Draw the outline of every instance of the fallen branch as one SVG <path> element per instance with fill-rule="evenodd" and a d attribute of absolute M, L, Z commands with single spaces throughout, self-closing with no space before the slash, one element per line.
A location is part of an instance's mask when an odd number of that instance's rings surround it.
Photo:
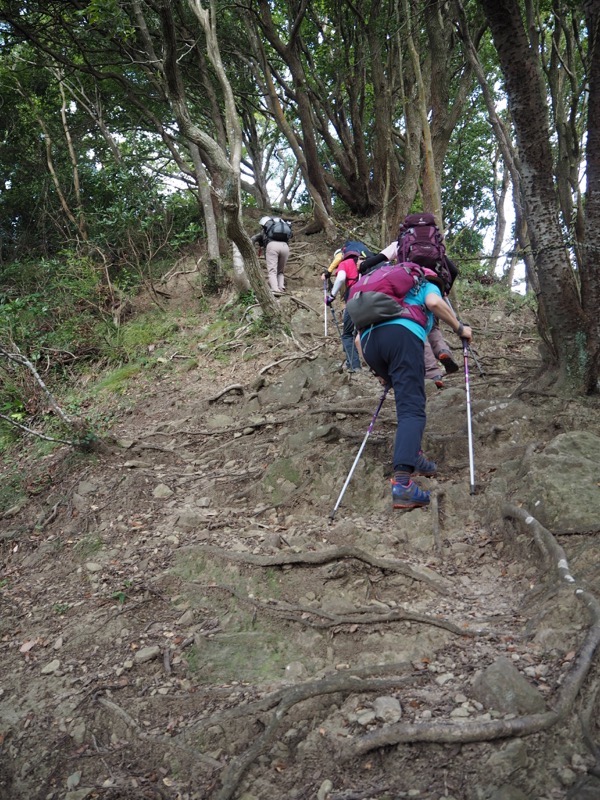
<path fill-rule="evenodd" d="M 163 435 L 183 434 L 193 436 L 213 436 L 243 431 L 247 428 L 252 428 L 257 429 L 269 425 L 283 425 L 298 419 L 296 415 L 285 418 L 276 420 L 272 419 L 264 419 L 260 421 L 252 423 L 247 421 L 241 426 L 226 428 L 213 431 L 197 431 L 186 429 L 180 429 L 176 431 L 168 431 Z M 155 434 L 147 434 L 150 435 L 157 435 Z"/>
<path fill-rule="evenodd" d="M 46 396 L 49 403 L 59 418 L 69 427 L 73 427 L 73 419 L 66 414 L 60 407 L 52 394 L 31 362 L 20 353 L 10 353 L 0 344 L 0 356 L 4 357 L 8 360 L 27 368 L 38 385 L 42 390 Z"/>
<path fill-rule="evenodd" d="M 313 414 L 330 413 L 352 415 L 368 414 L 372 415 L 374 409 L 358 406 L 347 407 L 339 406 L 320 406 L 322 407 L 307 410 L 303 413 Z M 388 421 L 393 421 L 391 414 Z M 382 420 L 384 417 L 380 417 Z"/>
<path fill-rule="evenodd" d="M 23 431 L 28 434 L 46 441 L 65 444 L 72 446 L 77 446 L 77 442 L 71 440 L 61 439 L 43 434 L 16 421 L 4 414 L 0 413 L 0 419 L 3 419 L 11 425 Z"/>

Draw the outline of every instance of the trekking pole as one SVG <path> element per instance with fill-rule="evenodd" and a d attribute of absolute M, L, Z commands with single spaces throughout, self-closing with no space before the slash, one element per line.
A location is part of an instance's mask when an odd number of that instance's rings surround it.
<path fill-rule="evenodd" d="M 331 305 L 330 307 L 331 313 L 336 327 L 341 341 L 343 344 L 342 333 L 336 316 L 335 311 Z"/>
<path fill-rule="evenodd" d="M 471 346 L 469 344 L 468 348 L 471 355 L 478 369 L 481 378 L 485 375 L 485 371 L 484 370 L 481 366 L 475 354 L 475 352 Z"/>
<path fill-rule="evenodd" d="M 324 310 L 324 334 L 326 338 L 328 334 L 328 329 L 327 306 L 327 280 L 325 277 L 323 280 Z"/>
<path fill-rule="evenodd" d="M 482 377 L 485 375 L 485 371 L 484 371 L 475 355 L 475 354 L 469 343 L 468 348 L 471 354 L 479 371 L 480 377 Z M 450 300 L 448 296 L 445 296 L 444 299 L 447 304 L 453 312 L 458 318 Z"/>
<path fill-rule="evenodd" d="M 468 363 L 468 354 L 469 352 L 468 339 L 462 339 L 463 349 L 465 380 L 467 411 L 468 439 L 470 474 L 470 494 L 475 495 L 475 480 L 474 463 L 473 440 L 472 427 L 471 408 L 470 389 Z"/>
<path fill-rule="evenodd" d="M 354 472 L 367 441 L 368 438 L 374 427 L 377 418 L 390 387 L 388 385 L 384 390 L 366 433 L 360 448 L 348 475 L 335 505 L 329 516 L 331 523 L 333 520 L 336 512 L 340 504 Z"/>

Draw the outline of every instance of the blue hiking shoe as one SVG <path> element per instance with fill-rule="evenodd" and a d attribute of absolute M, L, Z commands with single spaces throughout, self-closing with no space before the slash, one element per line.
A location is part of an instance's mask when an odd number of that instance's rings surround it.
<path fill-rule="evenodd" d="M 422 451 L 419 453 L 417 461 L 414 468 L 413 474 L 420 475 L 426 477 L 434 477 L 437 473 L 437 464 L 433 461 L 426 458 Z"/>
<path fill-rule="evenodd" d="M 407 485 L 397 483 L 392 480 L 392 500 L 394 509 L 409 509 L 426 506 L 430 503 L 430 493 L 420 489 L 418 485 L 411 480 Z"/>

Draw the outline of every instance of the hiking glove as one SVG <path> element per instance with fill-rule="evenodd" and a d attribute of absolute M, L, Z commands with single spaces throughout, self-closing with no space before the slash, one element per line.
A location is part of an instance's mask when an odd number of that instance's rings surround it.
<path fill-rule="evenodd" d="M 325 301 L 327 305 L 327 306 L 331 306 L 335 298 L 335 296 L 331 295 L 327 295 Z"/>

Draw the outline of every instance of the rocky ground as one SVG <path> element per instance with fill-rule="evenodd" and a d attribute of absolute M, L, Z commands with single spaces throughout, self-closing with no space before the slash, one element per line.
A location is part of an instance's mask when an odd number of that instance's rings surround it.
<path fill-rule="evenodd" d="M 411 797 L 427 800 L 580 800 L 600 798 L 599 672 L 595 650 L 600 638 L 600 579 L 598 571 L 600 408 L 593 400 L 569 401 L 541 390 L 534 378 L 539 365 L 534 315 L 506 299 L 494 305 L 459 291 L 460 312 L 476 330 L 475 355 L 469 362 L 474 449 L 472 494 L 464 372 L 446 378 L 444 390 L 428 387 L 427 455 L 441 467 L 437 479 L 419 479 L 434 492 L 431 508 L 394 513 L 390 502 L 391 443 L 395 427 L 393 399 L 387 399 L 333 520 L 331 515 L 383 391 L 367 371 L 352 375 L 340 372 L 341 350 L 332 322 L 325 340 L 316 262 L 327 263 L 327 251 L 298 237 L 289 267 L 288 295 L 280 300 L 290 325 L 278 340 L 252 331 L 253 309 L 238 309 L 239 328 L 225 340 L 203 330 L 181 330 L 198 357 L 178 361 L 176 349 L 141 376 L 120 401 L 110 452 L 91 458 L 62 448 L 34 461 L 24 449 L 22 467 L 28 471 L 28 496 L 0 518 L 0 796 L 1 800 L 287 799 L 381 800 Z M 462 362 L 459 342 L 449 334 L 457 358 Z"/>

